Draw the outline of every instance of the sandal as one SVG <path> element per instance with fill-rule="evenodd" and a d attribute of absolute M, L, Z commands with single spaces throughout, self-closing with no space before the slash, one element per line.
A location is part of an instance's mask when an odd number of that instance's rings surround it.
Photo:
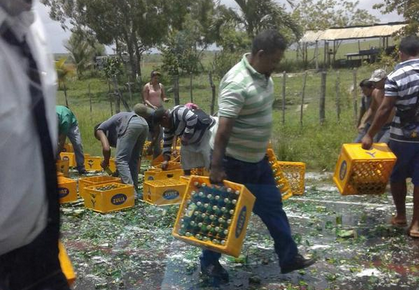
<path fill-rule="evenodd" d="M 415 231 L 409 230 L 408 233 L 409 236 L 413 238 L 419 238 L 419 231 Z"/>
<path fill-rule="evenodd" d="M 406 227 L 407 225 L 407 221 L 402 222 L 398 221 L 396 221 L 395 217 L 392 217 L 390 221 L 390 222 L 393 226 L 400 227 Z"/>

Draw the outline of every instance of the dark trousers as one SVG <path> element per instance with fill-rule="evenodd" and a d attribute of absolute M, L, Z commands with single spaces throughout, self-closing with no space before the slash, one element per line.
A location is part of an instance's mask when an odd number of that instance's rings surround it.
<path fill-rule="evenodd" d="M 240 161 L 226 156 L 223 161 L 223 165 L 227 175 L 227 179 L 231 181 L 243 184 L 247 187 L 256 198 L 253 210 L 254 213 L 258 215 L 267 227 L 274 241 L 274 247 L 279 259 L 280 265 L 284 265 L 292 262 L 298 252 L 297 247 L 291 235 L 291 231 L 287 216 L 282 207 L 282 198 L 280 193 L 276 186 L 272 170 L 266 158 L 257 163 L 251 163 Z M 201 262 L 204 266 L 214 263 L 221 257 L 220 253 L 215 252 L 208 250 L 203 250 L 201 257 Z"/>

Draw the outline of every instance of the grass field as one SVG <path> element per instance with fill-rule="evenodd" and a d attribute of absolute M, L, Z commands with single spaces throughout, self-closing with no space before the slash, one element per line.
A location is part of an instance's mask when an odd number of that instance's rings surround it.
<path fill-rule="evenodd" d="M 327 76 L 326 105 L 326 122 L 320 127 L 319 114 L 321 74 L 313 71 L 308 72 L 304 109 L 303 126 L 300 126 L 300 117 L 301 97 L 303 82 L 303 73 L 288 74 L 286 80 L 286 92 L 285 123 L 282 125 L 282 101 L 283 79 L 282 73 L 273 76 L 275 84 L 274 127 L 272 138 L 275 150 L 281 160 L 306 162 L 309 169 L 314 170 L 333 170 L 342 143 L 351 142 L 356 136 L 354 109 L 355 100 L 352 95 L 353 79 L 353 70 L 349 69 L 339 70 L 340 80 L 338 88 L 341 106 L 341 115 L 340 120 L 337 119 L 336 106 L 336 81 L 337 71 L 329 70 Z M 100 143 L 93 137 L 93 126 L 111 116 L 107 81 L 103 78 L 91 78 L 84 80 L 70 79 L 67 84 L 68 90 L 69 105 L 78 119 L 80 125 L 85 152 L 95 155 L 101 155 Z M 210 113 L 211 97 L 211 91 L 207 73 L 193 77 L 193 92 L 194 102 L 206 111 Z M 154 55 L 145 58 L 142 68 L 143 76 L 148 76 L 150 72 L 160 66 L 159 57 Z M 180 90 L 181 104 L 190 101 L 189 77 L 181 77 L 180 82 Z M 132 105 L 142 100 L 138 89 L 132 92 L 132 100 L 121 82 L 120 88 L 128 102 Z M 362 79 L 368 78 L 375 67 L 371 66 L 363 66 L 356 71 L 358 84 Z M 170 78 L 162 70 L 165 87 L 170 92 L 171 84 Z M 58 91 L 57 104 L 65 104 L 63 91 Z M 89 84 L 92 101 L 92 114 L 89 109 L 89 95 L 88 90 Z M 361 96 L 357 86 L 357 99 L 358 105 Z M 173 107 L 174 103 L 172 98 L 166 107 Z M 219 80 L 215 79 L 218 94 Z M 210 58 L 212 54 L 207 54 L 206 58 Z M 169 92 L 169 97 L 174 97 Z"/>

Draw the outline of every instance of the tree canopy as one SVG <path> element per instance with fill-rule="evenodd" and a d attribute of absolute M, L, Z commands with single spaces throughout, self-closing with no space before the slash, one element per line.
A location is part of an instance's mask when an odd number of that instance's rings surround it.
<path fill-rule="evenodd" d="M 403 16 L 408 23 L 408 24 L 404 29 L 404 34 L 413 34 L 413 33 L 417 34 L 419 31 L 419 1 L 407 0 L 384 0 L 384 3 L 375 5 L 374 6 L 375 9 L 380 9 L 381 12 L 385 14 L 395 12 L 398 14 Z"/>

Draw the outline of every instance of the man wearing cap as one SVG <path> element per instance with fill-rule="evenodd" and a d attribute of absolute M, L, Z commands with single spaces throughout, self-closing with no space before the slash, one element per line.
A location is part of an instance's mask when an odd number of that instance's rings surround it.
<path fill-rule="evenodd" d="M 155 110 L 152 109 L 143 104 L 138 103 L 134 107 L 134 112 L 138 115 L 146 120 L 149 127 L 149 133 L 148 140 L 151 142 L 148 148 L 147 155 L 153 154 L 153 158 L 157 158 L 161 153 L 161 147 L 162 131 L 159 125 L 154 122 L 153 117 Z"/>
<path fill-rule="evenodd" d="M 372 93 L 372 101 L 368 111 L 367 112 L 366 118 L 373 120 L 375 116 L 378 109 L 383 101 L 384 97 L 384 87 L 387 77 L 386 72 L 382 69 L 378 69 L 373 72 L 369 81 L 373 83 L 375 88 Z M 394 109 L 389 116 L 384 126 L 380 130 L 374 137 L 374 142 L 384 143 L 388 143 L 390 138 L 390 127 L 392 120 L 394 116 Z"/>
<path fill-rule="evenodd" d="M 399 49 L 399 56 L 401 61 L 389 76 L 385 84 L 385 96 L 383 101 L 366 136 L 363 138 L 362 143 L 364 149 L 370 149 L 373 142 L 372 138 L 387 121 L 394 107 L 396 108 L 396 113 L 390 129 L 390 141 L 389 145 L 391 149 L 398 158 L 392 172 L 390 179 L 391 191 L 396 209 L 396 215 L 391 219 L 391 223 L 396 226 L 407 226 L 406 205 L 406 200 L 407 188 L 406 179 L 410 177 L 414 186 L 413 195 L 413 216 L 407 233 L 412 237 L 419 238 L 419 109 L 419 66 L 419 38 L 415 35 L 402 38 Z"/>
<path fill-rule="evenodd" d="M 150 82 L 145 85 L 143 89 L 143 98 L 144 104 L 151 108 L 155 110 L 161 107 L 163 107 L 163 102 L 168 102 L 169 100 L 166 96 L 165 91 L 163 86 L 160 82 L 160 76 L 161 76 L 160 72 L 156 71 L 152 71 L 151 74 L 151 78 Z"/>
<path fill-rule="evenodd" d="M 158 123 L 164 128 L 163 133 L 163 154 L 164 160 L 162 163 L 162 170 L 166 169 L 171 156 L 171 149 L 175 137 L 180 137 L 181 143 L 181 147 L 180 151 L 182 168 L 186 175 L 190 175 L 191 169 L 198 168 L 205 168 L 209 171 L 210 163 L 210 147 L 209 142 L 211 135 L 211 128 L 215 125 L 216 120 L 195 106 L 179 105 L 170 110 L 160 109 L 155 112 L 154 117 L 154 122 Z"/>

